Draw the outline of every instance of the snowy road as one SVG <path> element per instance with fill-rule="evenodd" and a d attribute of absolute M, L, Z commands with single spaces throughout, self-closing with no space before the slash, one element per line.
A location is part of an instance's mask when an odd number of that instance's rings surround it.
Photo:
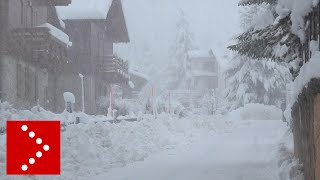
<path fill-rule="evenodd" d="M 163 151 L 147 158 L 143 161 L 130 164 L 123 168 L 113 169 L 109 172 L 93 178 L 93 179 L 122 180 L 277 180 L 277 161 L 276 156 L 278 144 L 286 130 L 285 124 L 281 121 L 238 121 L 233 126 L 231 132 L 202 137 L 198 142 L 188 147 L 181 145 L 172 150 Z"/>

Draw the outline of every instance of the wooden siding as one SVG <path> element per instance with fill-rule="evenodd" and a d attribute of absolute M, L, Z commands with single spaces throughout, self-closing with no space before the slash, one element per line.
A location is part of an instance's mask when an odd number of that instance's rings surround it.
<path fill-rule="evenodd" d="M 8 11 L 8 24 L 9 29 L 11 29 L 23 27 L 27 27 L 38 26 L 43 24 L 47 22 L 47 7 L 36 7 L 31 5 L 33 4 L 29 2 L 31 1 L 23 0 L 9 0 Z"/>
<path fill-rule="evenodd" d="M 114 0 L 107 16 L 107 34 L 113 42 L 121 42 L 126 43 L 130 41 L 126 24 L 126 22 L 124 14 L 121 0 Z"/>
<path fill-rule="evenodd" d="M 92 41 L 90 33 L 91 33 L 91 25 L 89 21 L 79 21 L 67 20 L 65 21 L 66 27 L 66 32 L 69 36 L 70 40 L 73 44 L 68 50 L 68 58 L 69 58 L 71 63 L 70 63 L 68 67 L 69 71 L 82 73 L 85 74 L 92 74 L 93 70 L 93 68 L 91 65 L 91 41 Z"/>
<path fill-rule="evenodd" d="M 312 55 L 312 53 L 310 50 L 310 42 L 314 40 L 319 42 L 319 49 L 320 47 L 320 5 L 316 6 L 318 7 L 314 7 L 312 12 L 307 15 L 305 19 L 306 25 L 306 40 L 303 45 L 303 48 L 301 54 L 304 61 L 305 62 L 309 61 Z"/>

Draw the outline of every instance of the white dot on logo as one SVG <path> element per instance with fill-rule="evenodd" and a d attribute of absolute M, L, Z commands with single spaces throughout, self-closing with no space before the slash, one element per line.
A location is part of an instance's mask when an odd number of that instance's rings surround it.
<path fill-rule="evenodd" d="M 40 158 L 42 157 L 42 152 L 38 151 L 36 154 L 37 157 Z"/>
<path fill-rule="evenodd" d="M 48 145 L 44 145 L 43 148 L 46 152 L 47 151 L 49 150 L 49 146 Z"/>
<path fill-rule="evenodd" d="M 29 126 L 24 125 L 21 127 L 22 131 L 27 131 L 28 127 Z"/>
<path fill-rule="evenodd" d="M 32 130 L 30 133 L 29 131 L 29 137 L 32 138 L 36 135 L 35 134 Z"/>
<path fill-rule="evenodd" d="M 23 164 L 21 168 L 24 172 L 25 171 L 28 169 L 28 166 L 24 164 L 24 166 Z"/>
<path fill-rule="evenodd" d="M 36 143 L 40 145 L 42 143 L 42 139 L 41 138 L 37 138 L 36 141 Z"/>
<path fill-rule="evenodd" d="M 34 158 L 30 158 L 29 161 L 30 164 L 34 164 L 35 163 L 35 159 Z"/>

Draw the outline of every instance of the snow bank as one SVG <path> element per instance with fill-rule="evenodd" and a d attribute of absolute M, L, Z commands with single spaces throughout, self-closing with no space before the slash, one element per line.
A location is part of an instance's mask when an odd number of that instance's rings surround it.
<path fill-rule="evenodd" d="M 227 119 L 232 120 L 234 119 L 239 120 L 281 120 L 282 118 L 282 110 L 274 106 L 265 105 L 261 104 L 255 104 L 251 103 L 253 104 L 246 104 L 245 106 L 231 112 L 227 115 Z"/>
<path fill-rule="evenodd" d="M 21 179 L 89 179 L 91 176 L 107 172 L 112 168 L 122 167 L 129 163 L 136 161 L 141 161 L 152 153 L 166 149 L 170 149 L 183 142 L 186 147 L 198 139 L 204 133 L 213 134 L 226 132 L 230 128 L 231 124 L 223 120 L 218 120 L 218 117 L 208 116 L 196 116 L 186 119 L 180 119 L 164 114 L 160 114 L 157 119 L 150 115 L 144 115 L 140 117 L 138 122 L 122 122 L 117 124 L 98 122 L 105 119 L 105 116 L 91 116 L 80 113 L 79 116 L 88 123 L 67 126 L 61 137 L 62 145 L 61 156 L 62 154 L 62 172 L 61 176 L 31 177 L 21 177 Z M 37 107 L 30 111 L 19 111 L 14 109 L 6 103 L 1 103 L 0 122 L 4 122 L 9 117 L 13 119 L 63 119 L 67 117 L 63 114 L 54 114 Z M 5 169 L 5 135 L 0 135 L 0 169 Z M 0 171 L 0 179 L 5 177 L 4 171 Z M 13 179 L 20 177 L 12 176 Z M 99 123 L 92 123 L 95 121 Z"/>

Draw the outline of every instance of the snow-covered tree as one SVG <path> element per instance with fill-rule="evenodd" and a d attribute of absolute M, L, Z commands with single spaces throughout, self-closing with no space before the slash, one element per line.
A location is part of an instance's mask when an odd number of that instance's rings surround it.
<path fill-rule="evenodd" d="M 237 42 L 236 44 L 228 47 L 230 49 L 237 52 L 242 55 L 255 59 L 261 60 L 270 59 L 282 62 L 290 63 L 294 64 L 291 68 L 291 73 L 295 75 L 297 73 L 299 66 L 296 65 L 298 61 L 302 61 L 299 57 L 299 52 L 301 49 L 301 42 L 298 36 L 292 33 L 291 28 L 291 21 L 290 17 L 286 16 L 282 17 L 284 15 L 277 12 L 277 0 L 243 0 L 238 4 L 247 7 L 243 20 L 246 24 L 250 23 L 252 24 L 245 28 L 243 33 L 236 38 Z"/>
<path fill-rule="evenodd" d="M 244 6 L 244 10 L 241 15 L 242 21 L 242 27 L 244 32 L 236 38 L 237 43 L 228 48 L 237 52 L 232 61 L 229 68 L 226 72 L 227 88 L 225 96 L 228 102 L 227 107 L 234 109 L 249 103 L 260 103 L 270 105 L 274 105 L 280 108 L 285 101 L 286 85 L 291 81 L 291 75 L 288 66 L 282 62 L 291 62 L 295 58 L 294 55 L 298 49 L 294 45 L 298 39 L 290 30 L 290 19 L 285 18 L 277 20 L 278 16 L 276 10 L 277 0 L 241 0 L 239 5 Z M 278 60 L 277 62 L 271 60 Z"/>
<path fill-rule="evenodd" d="M 176 36 L 174 44 L 172 48 L 172 53 L 171 57 L 172 61 L 169 66 L 168 68 L 170 72 L 170 75 L 172 79 L 171 85 L 172 87 L 170 88 L 174 89 L 178 88 L 185 79 L 186 77 L 186 72 L 185 59 L 188 52 L 188 51 L 193 50 L 196 48 L 195 44 L 194 35 L 190 30 L 190 25 L 186 15 L 184 11 L 180 9 L 178 22 L 176 24 L 176 30 L 177 28 Z"/>
<path fill-rule="evenodd" d="M 227 87 L 225 97 L 229 103 L 227 106 L 231 109 L 235 109 L 249 103 L 259 103 L 269 105 L 274 105 L 280 108 L 285 101 L 286 86 L 289 81 L 290 83 L 291 77 L 290 73 L 287 66 L 270 60 L 260 61 L 253 60 L 245 56 L 237 55 L 233 59 L 229 69 L 226 71 Z"/>
<path fill-rule="evenodd" d="M 275 5 L 277 2 L 277 0 L 240 0 L 239 4 L 240 6 L 255 5 L 260 5 L 264 3 L 269 4 Z"/>

